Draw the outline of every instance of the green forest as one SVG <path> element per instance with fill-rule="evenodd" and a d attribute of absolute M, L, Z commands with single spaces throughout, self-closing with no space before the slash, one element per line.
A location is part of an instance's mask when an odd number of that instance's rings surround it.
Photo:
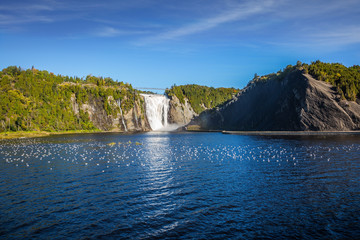
<path fill-rule="evenodd" d="M 72 77 L 56 75 L 47 71 L 41 71 L 34 68 L 25 70 L 15 66 L 11 66 L 0 71 L 0 131 L 57 131 L 82 130 L 89 130 L 96 129 L 90 120 L 87 112 L 80 111 L 76 115 L 72 109 L 74 99 L 78 105 L 87 102 L 89 99 L 100 102 L 108 115 L 116 114 L 119 110 L 111 107 L 107 100 L 110 95 L 115 99 L 121 99 L 121 108 L 126 112 L 132 108 L 134 104 L 134 99 L 138 99 L 139 95 L 134 90 L 130 84 L 126 84 L 122 82 L 117 82 L 109 78 L 96 77 L 89 75 L 85 78 Z"/>
<path fill-rule="evenodd" d="M 337 88 L 337 90 L 343 99 L 348 99 L 346 100 L 354 101 L 360 97 L 360 65 L 355 65 L 351 67 L 347 67 L 341 64 L 337 63 L 324 63 L 320 61 L 316 61 L 309 65 L 303 64 L 305 71 L 312 75 L 315 79 L 325 81 L 331 84 Z"/>
<path fill-rule="evenodd" d="M 216 88 L 192 84 L 188 85 L 173 86 L 169 89 L 166 90 L 166 93 L 169 97 L 176 96 L 183 105 L 185 102 L 185 98 L 187 98 L 191 106 L 196 113 L 199 114 L 206 109 L 210 109 L 222 104 L 233 97 L 240 90 L 233 88 Z"/>

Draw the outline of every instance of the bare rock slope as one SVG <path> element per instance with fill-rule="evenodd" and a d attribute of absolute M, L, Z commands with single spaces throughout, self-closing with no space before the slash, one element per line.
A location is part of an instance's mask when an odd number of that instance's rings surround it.
<path fill-rule="evenodd" d="M 183 126 L 189 123 L 193 117 L 198 116 L 194 111 L 189 102 L 187 98 L 185 98 L 185 102 L 184 104 L 180 103 L 180 101 L 176 96 L 172 96 L 169 103 L 169 122 L 173 124 L 177 124 L 181 126 Z"/>
<path fill-rule="evenodd" d="M 250 84 L 236 95 L 233 99 L 229 101 L 220 107 L 201 113 L 199 117 L 193 119 L 189 125 L 198 125 L 201 129 L 208 130 L 239 130 L 274 131 L 278 130 L 297 131 L 339 131 L 360 130 L 360 105 L 355 102 L 341 100 L 339 95 L 333 86 L 325 82 L 317 80 L 297 69 L 288 74 L 283 80 L 272 79 L 265 81 L 258 81 Z"/>

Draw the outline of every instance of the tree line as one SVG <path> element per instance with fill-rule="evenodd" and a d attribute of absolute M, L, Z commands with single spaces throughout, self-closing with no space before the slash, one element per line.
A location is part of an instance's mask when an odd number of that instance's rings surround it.
<path fill-rule="evenodd" d="M 188 85 L 182 85 L 178 86 L 174 85 L 169 89 L 166 90 L 166 95 L 170 97 L 175 96 L 179 99 L 180 103 L 185 104 L 185 99 L 187 99 L 189 103 L 195 112 L 199 114 L 204 110 L 213 108 L 231 99 L 239 90 L 234 88 L 216 88 L 198 85 L 192 84 Z"/>
<path fill-rule="evenodd" d="M 36 131 L 40 130 L 49 131 L 82 130 L 87 130 L 96 129 L 90 120 L 88 113 L 79 109 L 78 113 L 72 110 L 74 104 L 83 104 L 89 101 L 96 101 L 103 105 L 104 109 L 108 115 L 115 115 L 120 110 L 109 104 L 108 97 L 111 96 L 115 99 L 121 99 L 121 107 L 125 113 L 129 111 L 134 106 L 134 102 L 140 98 L 130 84 L 115 81 L 110 78 L 97 77 L 89 75 L 84 79 L 82 78 L 56 75 L 47 71 L 41 71 L 34 68 L 25 70 L 15 66 L 11 66 L 0 71 L 0 131 Z"/>

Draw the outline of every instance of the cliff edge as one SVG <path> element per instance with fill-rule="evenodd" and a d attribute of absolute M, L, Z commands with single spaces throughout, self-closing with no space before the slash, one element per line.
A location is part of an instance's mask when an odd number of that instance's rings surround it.
<path fill-rule="evenodd" d="M 204 130 L 271 131 L 339 131 L 360 130 L 360 105 L 356 102 L 352 101 L 342 100 L 341 96 L 333 86 L 328 83 L 314 79 L 313 77 L 301 70 L 297 69 L 293 69 L 282 78 L 274 78 L 263 80 L 252 81 L 247 87 L 242 90 L 232 99 L 221 106 L 211 110 L 205 111 L 191 121 L 189 125 L 194 125 Z"/>
<path fill-rule="evenodd" d="M 187 98 L 184 99 L 184 103 L 182 104 L 178 98 L 176 97 L 178 96 L 172 96 L 169 103 L 169 122 L 173 124 L 177 124 L 181 126 L 183 126 L 189 123 L 190 122 L 192 118 L 198 116 L 198 114 L 194 111 L 189 102 Z"/>

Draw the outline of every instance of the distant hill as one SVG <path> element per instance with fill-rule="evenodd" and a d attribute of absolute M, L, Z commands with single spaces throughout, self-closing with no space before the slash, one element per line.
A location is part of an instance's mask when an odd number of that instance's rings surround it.
<path fill-rule="evenodd" d="M 261 77 L 257 76 L 242 90 L 232 99 L 221 106 L 205 111 L 192 121 L 190 125 L 197 126 L 202 129 L 223 130 L 294 130 L 303 131 L 312 130 L 316 131 L 333 130 L 360 130 L 360 107 L 359 103 L 360 81 L 360 66 L 346 67 L 340 64 L 330 64 L 317 61 L 309 65 L 298 62 L 296 66 L 289 65 L 282 71 Z"/>

